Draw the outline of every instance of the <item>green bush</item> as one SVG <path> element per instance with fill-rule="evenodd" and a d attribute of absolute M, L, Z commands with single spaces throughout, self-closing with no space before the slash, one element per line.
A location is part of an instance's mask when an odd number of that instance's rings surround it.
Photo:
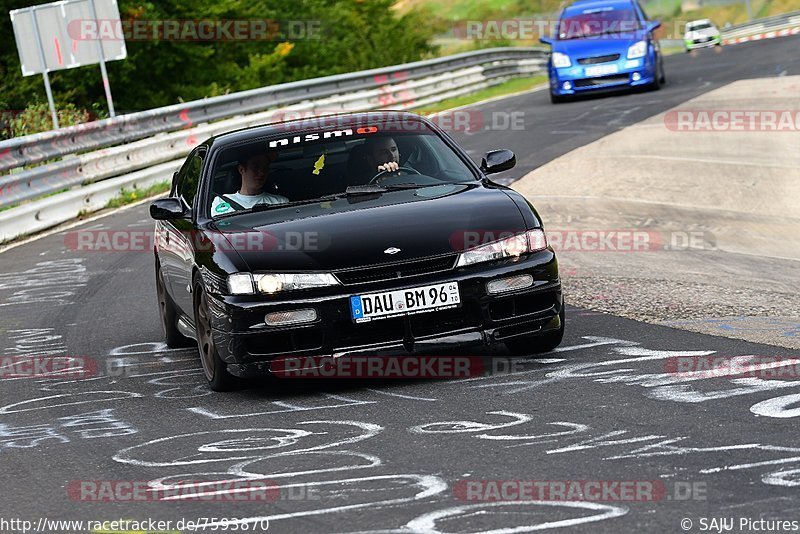
<path fill-rule="evenodd" d="M 50 130 L 53 128 L 51 112 L 47 103 L 37 103 L 29 106 L 20 113 L 8 120 L 7 129 L 10 137 L 22 136 Z M 73 104 L 69 103 L 62 106 L 56 110 L 60 127 L 75 125 L 88 122 L 91 116 L 89 112 L 78 108 Z"/>

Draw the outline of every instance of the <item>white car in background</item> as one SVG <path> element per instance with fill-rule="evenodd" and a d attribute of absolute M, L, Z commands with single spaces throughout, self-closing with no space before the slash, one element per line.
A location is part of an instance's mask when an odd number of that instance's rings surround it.
<path fill-rule="evenodd" d="M 720 31 L 713 22 L 707 19 L 702 19 L 687 23 L 684 38 L 687 52 L 697 48 L 721 45 L 721 36 Z"/>

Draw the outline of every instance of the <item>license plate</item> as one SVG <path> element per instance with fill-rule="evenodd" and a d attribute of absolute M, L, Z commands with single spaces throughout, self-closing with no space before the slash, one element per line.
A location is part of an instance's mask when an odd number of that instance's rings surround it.
<path fill-rule="evenodd" d="M 351 316 L 355 322 L 366 322 L 376 319 L 380 319 L 424 312 L 428 312 L 457 307 L 460 303 L 460 295 L 457 281 L 414 288 L 355 296 L 350 296 Z"/>
<path fill-rule="evenodd" d="M 615 63 L 610 65 L 601 65 L 589 67 L 585 67 L 585 74 L 588 76 L 600 76 L 610 74 L 614 74 L 618 72 L 618 67 Z"/>

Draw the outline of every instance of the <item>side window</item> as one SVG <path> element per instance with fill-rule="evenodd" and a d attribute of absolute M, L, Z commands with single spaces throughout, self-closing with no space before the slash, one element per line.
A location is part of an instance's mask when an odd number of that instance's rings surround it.
<path fill-rule="evenodd" d="M 181 170 L 178 179 L 178 196 L 184 200 L 189 207 L 193 206 L 199 183 L 203 162 L 204 152 L 200 151 L 193 154 Z"/>

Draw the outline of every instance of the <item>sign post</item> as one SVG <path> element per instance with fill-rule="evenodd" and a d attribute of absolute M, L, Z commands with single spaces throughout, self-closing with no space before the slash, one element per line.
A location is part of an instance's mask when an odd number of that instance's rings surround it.
<path fill-rule="evenodd" d="M 102 44 L 99 35 L 96 41 L 96 45 L 101 73 L 109 111 L 109 116 L 112 118 L 116 117 L 107 72 L 106 70 L 104 54 Z M 99 26 L 94 0 L 88 0 L 92 20 Z"/>
<path fill-rule="evenodd" d="M 99 64 L 110 117 L 116 117 L 105 61 L 124 59 L 127 55 L 124 38 L 113 39 L 103 39 L 98 29 L 102 23 L 121 29 L 121 23 L 117 0 L 64 0 L 57 2 L 9 11 L 13 27 L 23 76 L 42 74 L 55 129 L 59 127 L 49 77 L 49 72 L 94 64 Z M 84 35 L 83 30 L 87 26 L 96 30 L 90 35 Z"/>
<path fill-rule="evenodd" d="M 53 129 L 59 129 L 59 124 L 48 73 L 47 69 L 42 70 L 46 93 L 53 123 Z M 31 9 L 32 15 L 31 19 L 33 24 L 33 28 L 38 52 L 41 64 L 45 65 L 45 58 L 42 46 L 41 37 L 36 17 L 36 8 Z"/>

